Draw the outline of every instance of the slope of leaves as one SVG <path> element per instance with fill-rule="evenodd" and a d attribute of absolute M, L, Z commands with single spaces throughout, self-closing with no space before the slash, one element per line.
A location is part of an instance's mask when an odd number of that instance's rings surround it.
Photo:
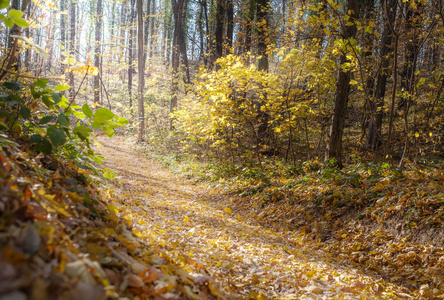
<path fill-rule="evenodd" d="M 252 216 L 257 207 L 252 199 L 241 198 L 243 206 L 234 198 L 223 196 L 220 190 L 203 185 L 192 185 L 191 181 L 179 178 L 152 161 L 130 150 L 133 145 L 126 140 L 115 136 L 111 142 L 107 141 L 101 151 L 107 159 L 108 167 L 116 170 L 117 176 L 114 185 L 110 187 L 112 206 L 120 215 L 131 222 L 133 231 L 147 244 L 163 248 L 171 258 L 188 272 L 205 274 L 224 288 L 216 292 L 217 295 L 230 294 L 227 299 L 377 299 L 421 298 L 417 292 L 388 282 L 379 276 L 375 276 L 346 264 L 335 262 L 333 255 L 315 246 L 298 231 L 290 230 L 287 225 L 276 228 L 266 228 Z"/>
<path fill-rule="evenodd" d="M 88 178 L 88 173 L 71 163 L 52 156 L 37 155 L 33 146 L 26 142 L 14 140 L 7 135 L 0 135 L 0 142 L 3 149 L 0 153 L 0 299 L 86 299 L 90 300 L 109 299 L 195 299 L 199 293 L 203 299 L 213 299 L 218 290 L 206 275 L 198 274 L 190 275 L 171 261 L 163 250 L 143 242 L 131 233 L 131 218 L 120 213 L 109 201 L 109 193 L 94 185 Z"/>
<path fill-rule="evenodd" d="M 176 166 L 179 171 L 202 180 L 213 181 L 224 188 L 222 192 L 232 195 L 232 211 L 249 218 L 267 228 L 292 232 L 299 232 L 298 238 L 315 249 L 326 251 L 337 262 L 355 266 L 367 274 L 373 274 L 417 292 L 424 296 L 439 299 L 444 298 L 444 229 L 444 196 L 442 188 L 444 181 L 442 169 L 420 167 L 411 164 L 405 170 L 401 171 L 386 164 L 377 164 L 373 163 L 352 165 L 341 171 L 317 161 L 306 161 L 300 169 L 289 169 L 278 162 L 266 164 L 263 170 L 249 170 L 236 176 L 221 176 L 221 171 L 210 165 L 185 163 Z"/>

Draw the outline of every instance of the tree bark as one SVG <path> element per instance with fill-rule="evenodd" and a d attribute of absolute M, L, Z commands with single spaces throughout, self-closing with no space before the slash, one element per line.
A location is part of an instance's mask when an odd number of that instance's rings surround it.
<path fill-rule="evenodd" d="M 62 51 L 62 52 L 66 52 L 67 51 L 66 46 L 66 33 L 65 35 L 66 29 L 66 15 L 64 14 L 60 14 L 60 43 Z M 60 12 L 64 12 L 65 8 L 66 0 L 61 0 L 60 3 Z M 65 69 L 65 65 L 61 63 L 60 66 L 60 72 L 63 73 Z M 61 61 L 63 61 L 67 58 L 62 55 L 61 57 Z"/>
<path fill-rule="evenodd" d="M 133 107 L 132 99 L 132 95 L 133 75 L 134 71 L 133 64 L 133 49 L 134 30 L 135 8 L 135 0 L 131 0 L 130 15 L 130 20 L 129 25 L 131 29 L 129 31 L 129 37 L 128 58 L 128 87 L 129 101 L 129 105 L 131 113 L 132 115 L 132 105 Z"/>
<path fill-rule="evenodd" d="M 218 0 L 217 3 L 216 14 L 216 18 L 215 39 L 215 55 L 214 60 L 216 60 L 221 57 L 222 57 L 223 51 L 223 40 L 224 18 L 224 11 L 225 1 L 227 0 Z"/>
<path fill-rule="evenodd" d="M 186 16 L 187 6 L 189 2 L 189 1 L 185 0 L 183 6 L 183 10 L 182 14 L 181 25 L 179 29 L 179 41 L 180 55 L 182 59 L 182 62 L 185 68 L 186 82 L 188 84 L 192 83 L 191 82 L 189 67 L 188 57 L 187 50 L 186 37 L 184 28 L 186 27 Z"/>
<path fill-rule="evenodd" d="M 182 22 L 183 13 L 184 7 L 184 0 L 171 0 L 172 7 L 174 15 L 174 32 L 173 36 L 172 57 L 172 86 L 171 93 L 172 95 L 170 105 L 170 113 L 174 112 L 177 107 L 178 92 L 179 84 L 178 72 L 179 68 L 180 52 L 180 41 Z M 172 122 L 171 125 L 172 128 Z"/>
<path fill-rule="evenodd" d="M 100 45 L 101 47 L 101 32 L 102 30 L 101 25 L 103 20 L 102 13 L 103 8 L 102 5 L 102 0 L 97 0 L 96 22 L 95 33 L 95 41 L 94 62 L 94 66 L 98 69 L 100 69 L 101 50 Z M 94 78 L 94 102 L 96 103 L 100 103 L 100 77 L 99 79 L 100 74 L 97 74 Z"/>
<path fill-rule="evenodd" d="M 269 38 L 268 15 L 270 1 L 268 0 L 257 0 L 257 20 L 258 24 L 257 28 L 258 34 L 258 46 L 257 44 L 258 55 L 260 56 L 258 69 L 261 70 L 268 71 L 269 66 L 267 50 L 267 41 Z"/>
<path fill-rule="evenodd" d="M 257 24 L 258 39 L 257 47 L 257 51 L 259 56 L 258 69 L 260 71 L 268 72 L 269 67 L 267 50 L 267 46 L 269 34 L 268 20 L 269 4 L 270 4 L 269 0 L 258 0 L 256 8 Z M 259 125 L 257 135 L 258 133 L 258 143 L 265 146 L 269 144 L 269 138 L 270 136 L 268 123 L 269 121 L 269 116 L 267 112 L 263 110 L 264 105 L 266 102 L 267 95 L 264 93 L 263 99 L 258 100 L 258 117 Z"/>
<path fill-rule="evenodd" d="M 125 55 L 124 56 L 125 42 L 126 23 L 127 17 L 126 19 L 127 11 L 127 6 L 128 0 L 125 0 L 121 2 L 121 11 L 120 26 L 119 43 L 119 47 L 121 51 L 121 54 L 118 59 L 120 64 L 122 59 Z"/>
<path fill-rule="evenodd" d="M 149 26 L 150 24 L 149 20 L 151 13 L 151 1 L 153 0 L 147 0 L 146 13 L 145 17 L 144 36 L 144 45 L 145 49 L 144 52 L 144 56 L 143 58 L 146 64 L 148 54 L 150 50 L 149 41 L 150 34 L 149 30 Z"/>
<path fill-rule="evenodd" d="M 144 48 L 143 41 L 144 37 L 143 32 L 144 32 L 143 25 L 143 7 L 142 9 L 143 0 L 137 0 L 138 25 L 138 109 L 139 125 L 138 142 L 143 142 L 145 124 L 144 119 L 144 103 L 143 99 L 144 81 L 144 63 L 145 65 L 144 56 Z"/>
<path fill-rule="evenodd" d="M 234 13 L 233 0 L 226 0 L 226 13 L 227 21 L 226 40 L 225 44 L 226 49 L 225 50 L 225 54 L 227 55 L 233 51 L 233 44 L 234 24 Z"/>
<path fill-rule="evenodd" d="M 71 58 L 74 58 L 75 54 L 75 45 L 76 23 L 76 0 L 71 0 L 70 9 L 70 37 L 69 54 Z M 75 93 L 74 78 L 74 74 L 71 70 L 68 75 L 68 82 L 70 86 L 70 99 L 74 98 Z"/>
<path fill-rule="evenodd" d="M 150 48 L 149 57 L 151 58 L 154 56 L 156 44 L 155 33 L 155 28 L 154 24 L 155 20 L 156 1 L 155 0 L 151 0 L 152 4 L 151 11 L 151 15 L 149 20 L 150 24 Z"/>
<path fill-rule="evenodd" d="M 350 61 L 349 60 L 344 52 L 339 59 L 339 68 L 336 85 L 334 104 L 334 109 L 331 128 L 330 129 L 330 135 L 326 151 L 326 160 L 335 159 L 335 163 L 338 167 L 342 167 L 343 165 L 342 139 L 347 110 L 347 106 L 350 88 L 350 72 L 342 69 L 343 64 Z M 349 45 L 351 39 L 355 37 L 357 30 L 355 22 L 357 18 L 359 10 L 359 0 L 348 0 L 346 10 L 350 15 L 350 19 L 347 24 L 343 25 L 343 38 Z M 351 20 L 352 24 L 348 24 Z"/>
<path fill-rule="evenodd" d="M 373 100 L 370 104 L 370 111 L 371 109 L 369 127 L 367 137 L 367 147 L 372 150 L 379 150 L 382 144 L 382 127 L 384 99 L 389 71 L 389 64 L 393 57 L 393 51 L 392 47 L 393 35 L 390 28 L 390 24 L 394 24 L 395 22 L 397 7 L 397 0 L 387 0 L 387 10 L 388 14 L 384 18 L 384 25 L 380 45 L 380 65 L 376 76 Z M 384 6 L 384 2 L 380 5 Z"/>

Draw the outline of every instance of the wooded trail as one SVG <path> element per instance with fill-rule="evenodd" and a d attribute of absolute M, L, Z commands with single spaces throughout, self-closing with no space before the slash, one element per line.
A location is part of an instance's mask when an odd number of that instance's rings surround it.
<path fill-rule="evenodd" d="M 297 232 L 277 232 L 255 225 L 255 220 L 231 210 L 229 197 L 219 195 L 217 191 L 203 185 L 199 185 L 177 176 L 146 157 L 142 152 L 137 150 L 134 143 L 122 137 L 116 136 L 111 139 L 101 139 L 103 146 L 99 150 L 106 159 L 105 166 L 118 173 L 110 192 L 112 204 L 120 213 L 120 217 L 128 220 L 133 232 L 150 247 L 163 248 L 170 258 L 188 272 L 210 275 L 232 299 L 384 299 L 417 298 L 405 288 L 365 274 L 361 271 L 351 267 L 334 263 L 326 252 L 309 249 L 298 236 Z"/>

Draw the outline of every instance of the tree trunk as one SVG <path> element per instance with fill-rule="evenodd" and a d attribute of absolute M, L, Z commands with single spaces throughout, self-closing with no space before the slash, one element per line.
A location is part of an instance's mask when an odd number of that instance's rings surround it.
<path fill-rule="evenodd" d="M 155 28 L 154 24 L 155 20 L 155 12 L 156 4 L 155 0 L 151 0 L 152 3 L 151 14 L 149 21 L 150 23 L 150 48 L 149 57 L 152 58 L 155 52 L 156 43 L 155 34 Z"/>
<path fill-rule="evenodd" d="M 172 57 L 172 89 L 171 91 L 172 95 L 170 105 L 170 113 L 174 112 L 177 107 L 178 92 L 179 84 L 178 72 L 179 68 L 180 50 L 180 41 L 182 22 L 183 13 L 184 7 L 184 0 L 171 0 L 172 7 L 174 15 L 174 22 L 175 26 L 174 27 Z M 172 128 L 172 122 L 171 125 Z"/>
<path fill-rule="evenodd" d="M 405 53 L 403 67 L 401 73 L 401 89 L 408 92 L 409 94 L 413 93 L 414 81 L 415 76 L 414 73 L 416 69 L 419 51 L 419 39 L 420 31 L 419 29 L 422 25 L 422 14 L 423 6 L 420 2 L 415 10 L 411 5 L 406 5 L 405 19 L 405 30 L 408 35 L 404 53 Z M 407 113 L 408 107 L 409 97 L 402 97 L 398 104 L 398 110 L 404 109 L 404 112 Z"/>
<path fill-rule="evenodd" d="M 209 23 L 208 12 L 207 1 L 205 0 L 201 0 L 201 5 L 203 9 L 203 13 L 205 20 L 205 34 L 206 38 L 205 45 L 206 52 L 204 56 L 204 62 L 205 66 L 207 66 L 209 61 L 209 59 L 208 59 L 211 54 L 210 39 L 210 34 Z"/>
<path fill-rule="evenodd" d="M 268 61 L 267 46 L 267 42 L 269 34 L 268 21 L 269 4 L 270 4 L 269 0 L 258 0 L 256 8 L 257 10 L 256 14 L 258 26 L 257 25 L 258 38 L 257 49 L 259 57 L 258 70 L 261 71 L 268 72 L 269 66 Z M 259 123 L 258 132 L 258 143 L 265 146 L 269 144 L 269 138 L 270 136 L 268 123 L 269 121 L 269 116 L 267 112 L 263 110 L 264 105 L 266 101 L 267 96 L 264 92 L 264 97 L 258 101 L 258 119 Z"/>
<path fill-rule="evenodd" d="M 233 51 L 233 42 L 234 22 L 234 13 L 233 0 L 226 0 L 226 10 L 227 22 L 226 39 L 226 43 L 225 41 L 226 47 L 225 51 L 226 55 L 227 55 Z"/>
<path fill-rule="evenodd" d="M 201 4 L 199 11 L 199 15 L 198 19 L 197 24 L 199 35 L 199 62 L 203 62 L 205 66 L 206 65 L 206 61 L 204 49 L 205 48 L 204 43 L 204 36 L 205 34 L 203 26 L 203 20 L 204 12 L 203 7 Z"/>
<path fill-rule="evenodd" d="M 153 0 L 147 0 L 146 13 L 145 17 L 144 36 L 144 42 L 145 48 L 144 55 L 143 59 L 146 64 L 147 56 L 150 50 L 149 39 L 150 34 L 149 31 L 149 24 L 150 24 L 149 20 L 151 13 L 151 1 Z"/>
<path fill-rule="evenodd" d="M 349 60 L 344 52 L 340 58 L 338 75 L 336 85 L 334 104 L 334 109 L 331 128 L 330 129 L 330 135 L 326 151 L 326 159 L 335 159 L 335 164 L 339 167 L 343 167 L 342 139 L 347 110 L 347 106 L 350 88 L 350 71 L 346 71 L 342 69 L 342 65 L 349 61 Z M 355 37 L 357 29 L 355 22 L 359 11 L 359 0 L 348 0 L 346 10 L 350 15 L 350 19 L 343 29 L 343 39 L 351 46 L 350 40 Z"/>
<path fill-rule="evenodd" d="M 397 0 L 387 0 L 387 9 L 388 15 L 385 16 L 384 21 L 384 25 L 380 45 L 380 65 L 376 77 L 373 99 L 374 99 L 370 104 L 370 108 L 371 112 L 367 137 L 367 147 L 372 150 L 378 150 L 382 144 L 382 127 L 384 100 L 385 95 L 390 62 L 393 57 L 392 48 L 393 35 L 390 28 L 390 24 L 394 24 L 395 22 L 397 7 Z M 384 7 L 384 3 L 380 4 Z"/>
<path fill-rule="evenodd" d="M 64 14 L 60 14 L 60 44 L 62 51 L 60 52 L 65 52 L 67 51 L 66 46 L 66 33 L 65 35 L 66 29 L 66 15 Z M 61 0 L 60 3 L 60 12 L 64 12 L 65 8 L 66 0 Z M 60 72 L 63 73 L 65 69 L 65 65 L 61 63 L 60 66 Z M 63 61 L 67 58 L 62 55 L 61 57 L 61 61 Z"/>
<path fill-rule="evenodd" d="M 252 41 L 252 31 L 253 27 L 254 13 L 256 5 L 256 0 L 249 0 L 248 5 L 248 6 L 245 18 L 246 25 L 245 26 L 244 52 L 243 50 L 243 54 L 251 53 Z"/>
<path fill-rule="evenodd" d="M 70 37 L 69 54 L 71 58 L 74 58 L 75 54 L 75 45 L 76 23 L 76 0 L 71 0 L 70 9 Z M 70 86 L 70 96 L 71 100 L 73 98 L 75 93 L 74 88 L 74 74 L 71 70 L 68 75 L 68 82 Z"/>
<path fill-rule="evenodd" d="M 267 41 L 269 37 L 268 18 L 268 12 L 270 8 L 269 5 L 270 4 L 269 0 L 257 0 L 257 19 L 258 25 L 257 29 L 258 33 L 258 46 L 257 44 L 258 55 L 260 56 L 258 69 L 261 70 L 268 71 L 268 62 L 267 45 Z"/>
<path fill-rule="evenodd" d="M 125 42 L 126 23 L 127 17 L 126 19 L 127 11 L 127 6 L 128 0 L 125 0 L 121 2 L 121 9 L 120 28 L 119 41 L 119 46 L 121 53 L 118 59 L 119 63 L 120 63 L 122 59 L 125 55 L 124 56 Z"/>
<path fill-rule="evenodd" d="M 143 10 L 142 6 L 143 0 L 137 0 L 138 24 L 138 109 L 139 125 L 138 142 L 143 142 L 145 124 L 144 119 L 144 103 L 143 99 L 144 81 L 144 49 L 143 40 L 144 36 L 143 31 L 144 31 L 143 26 Z"/>
<path fill-rule="evenodd" d="M 166 29 L 165 36 L 166 34 L 165 45 L 166 50 L 165 57 L 165 63 L 167 66 L 170 62 L 171 56 L 171 41 L 172 41 L 171 37 L 173 30 L 172 26 L 174 11 L 170 11 L 166 17 L 167 18 L 165 22 L 167 23 L 165 24 L 166 28 L 165 31 Z"/>
<path fill-rule="evenodd" d="M 102 30 L 101 25 L 103 20 L 102 15 L 102 0 L 97 0 L 97 9 L 95 33 L 95 45 L 94 62 L 94 66 L 98 69 L 100 69 L 100 61 L 101 55 L 100 51 L 101 41 L 101 32 Z M 94 102 L 96 103 L 100 103 L 100 77 L 99 79 L 100 74 L 97 74 L 94 78 Z"/>
<path fill-rule="evenodd" d="M 183 6 L 183 10 L 181 22 L 182 22 L 179 31 L 179 41 L 180 55 L 182 59 L 182 62 L 185 68 L 186 76 L 186 83 L 189 84 L 191 83 L 187 51 L 186 37 L 184 29 L 186 26 L 186 12 L 189 1 L 185 0 Z"/>
<path fill-rule="evenodd" d="M 132 98 L 132 88 L 133 82 L 132 82 L 134 70 L 133 65 L 133 48 L 134 30 L 135 8 L 135 0 L 131 0 L 130 14 L 130 18 L 129 25 L 131 29 L 130 29 L 129 34 L 129 38 L 128 59 L 128 85 L 129 103 L 130 111 L 132 115 L 132 105 L 133 107 Z"/>
<path fill-rule="evenodd" d="M 216 19 L 215 40 L 215 55 L 214 60 L 216 60 L 221 57 L 222 57 L 223 51 L 223 40 L 224 18 L 224 8 L 226 0 L 218 0 L 217 2 L 216 15 Z"/>

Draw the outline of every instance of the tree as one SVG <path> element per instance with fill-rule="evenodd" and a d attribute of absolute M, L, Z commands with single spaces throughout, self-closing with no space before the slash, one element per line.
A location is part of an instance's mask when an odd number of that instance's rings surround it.
<path fill-rule="evenodd" d="M 382 144 L 382 122 L 384 113 L 383 109 L 384 105 L 384 99 L 389 71 L 389 64 L 393 57 L 392 45 L 393 35 L 390 28 L 391 24 L 395 23 L 397 7 L 397 0 L 388 0 L 380 4 L 387 9 L 385 9 L 383 30 L 380 43 L 379 65 L 377 71 L 374 92 L 370 106 L 370 116 L 369 127 L 367 137 L 367 147 L 372 150 L 376 150 L 380 148 Z"/>
<path fill-rule="evenodd" d="M 70 7 L 70 37 L 69 52 L 70 58 L 74 58 L 75 54 L 75 49 L 76 43 L 75 45 L 76 37 L 76 0 L 71 0 Z M 74 87 L 74 74 L 72 70 L 68 75 L 68 81 L 71 88 L 70 89 L 70 97 L 73 98 L 75 94 Z"/>
<path fill-rule="evenodd" d="M 128 86 L 129 102 L 129 106 L 132 113 L 132 95 L 133 75 L 134 71 L 133 64 L 133 50 L 134 30 L 135 8 L 135 0 L 131 0 L 130 9 L 130 19 L 129 24 L 130 28 L 129 33 L 128 57 Z"/>
<path fill-rule="evenodd" d="M 101 34 L 102 28 L 101 30 L 101 25 L 103 21 L 102 8 L 102 0 L 97 0 L 97 13 L 96 17 L 95 38 L 95 45 L 94 66 L 98 69 L 102 68 L 101 67 Z M 100 103 L 100 74 L 97 74 L 94 78 L 94 102 L 96 103 Z"/>
<path fill-rule="evenodd" d="M 178 79 L 180 56 L 180 43 L 182 27 L 182 20 L 184 8 L 184 0 L 171 0 L 171 4 L 174 15 L 174 30 L 172 52 L 172 84 L 171 93 L 172 95 L 170 105 L 170 113 L 174 111 L 177 107 L 177 103 L 179 87 L 179 77 Z"/>
<path fill-rule="evenodd" d="M 257 29 L 258 35 L 257 50 L 259 58 L 258 67 L 258 71 L 268 72 L 269 64 L 268 60 L 267 45 L 269 41 L 269 37 L 268 14 L 270 8 L 269 5 L 270 4 L 269 0 L 257 0 L 256 12 L 257 18 Z M 258 104 L 258 117 L 259 125 L 257 134 L 258 136 L 258 144 L 264 145 L 268 145 L 270 136 L 268 123 L 269 121 L 269 115 L 264 109 L 267 95 L 264 93 L 262 98 Z"/>
<path fill-rule="evenodd" d="M 143 22 L 143 10 L 142 6 L 143 0 L 137 0 L 138 27 L 138 109 L 139 123 L 138 142 L 143 142 L 145 124 L 144 119 L 144 101 L 143 97 L 144 87 L 144 71 L 145 67 L 144 54 L 144 46 L 143 42 L 144 36 L 143 31 L 144 33 Z"/>
<path fill-rule="evenodd" d="M 61 52 L 65 52 L 66 50 L 66 15 L 64 12 L 65 8 L 66 0 L 61 0 L 60 3 L 60 13 L 61 11 L 60 18 L 60 45 L 63 51 Z M 64 65 L 60 63 L 61 69 L 60 71 L 63 72 L 64 70 Z M 62 56 L 61 58 L 62 62 L 64 59 Z"/>
<path fill-rule="evenodd" d="M 343 167 L 343 162 L 342 141 L 347 109 L 350 87 L 350 81 L 351 71 L 345 69 L 345 64 L 350 62 L 349 58 L 347 58 L 347 54 L 344 50 L 339 59 L 339 68 L 336 83 L 333 114 L 329 140 L 327 145 L 326 154 L 326 160 L 335 159 L 335 164 L 339 167 Z M 356 23 L 359 10 L 359 0 L 347 0 L 346 11 L 349 15 L 349 21 L 342 24 L 343 28 L 342 36 L 345 47 L 353 47 L 353 41 L 357 30 Z"/>

